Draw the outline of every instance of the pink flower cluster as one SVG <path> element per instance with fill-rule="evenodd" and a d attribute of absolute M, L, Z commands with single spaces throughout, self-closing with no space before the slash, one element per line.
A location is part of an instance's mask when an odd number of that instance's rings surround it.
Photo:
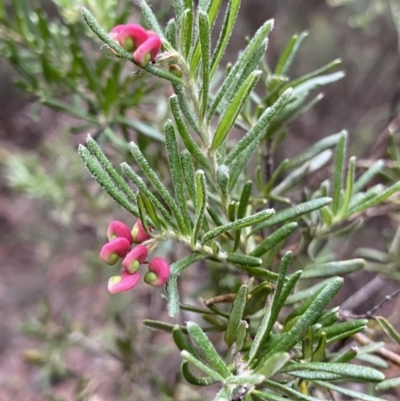
<path fill-rule="evenodd" d="M 121 25 L 118 25 L 111 30 L 110 35 L 118 44 L 126 50 L 133 53 L 133 59 L 136 64 L 143 68 L 148 65 L 150 61 L 154 62 L 157 55 L 162 45 L 160 37 L 154 31 L 147 31 L 141 26 L 137 24 L 125 24 Z"/>
<path fill-rule="evenodd" d="M 112 294 L 130 290 L 137 284 L 140 278 L 138 271 L 140 264 L 145 263 L 149 251 L 146 245 L 141 244 L 151 238 L 144 229 L 141 221 L 138 220 L 131 231 L 122 221 L 112 221 L 109 226 L 107 232 L 107 236 L 109 240 L 102 248 L 100 254 L 100 258 L 108 264 L 113 265 L 117 262 L 119 258 L 123 258 L 122 265 L 123 269 L 121 275 L 110 277 L 108 284 L 108 291 Z M 152 286 L 159 287 L 165 284 L 169 278 L 170 270 L 169 264 L 162 257 L 155 257 L 148 263 L 148 272 L 145 274 L 144 281 Z M 133 243 L 138 244 L 131 249 Z"/>

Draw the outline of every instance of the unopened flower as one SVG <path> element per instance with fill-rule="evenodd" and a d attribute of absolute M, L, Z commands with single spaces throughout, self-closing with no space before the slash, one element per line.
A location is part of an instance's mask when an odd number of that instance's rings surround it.
<path fill-rule="evenodd" d="M 169 72 L 170 72 L 174 75 L 180 78 L 183 76 L 182 71 L 180 67 L 176 64 L 173 64 L 169 65 Z"/>
<path fill-rule="evenodd" d="M 141 220 L 138 220 L 134 225 L 131 233 L 133 238 L 133 242 L 137 244 L 139 244 L 149 239 L 150 239 L 150 237 L 146 232 L 143 227 Z M 150 228 L 147 229 L 150 231 Z"/>
<path fill-rule="evenodd" d="M 149 31 L 150 35 L 146 41 L 141 44 L 133 54 L 133 59 L 135 63 L 142 67 L 146 67 L 150 61 L 154 61 L 160 49 L 162 44 L 161 40 L 159 36 L 153 32 Z"/>
<path fill-rule="evenodd" d="M 131 274 L 129 274 L 124 271 L 123 271 L 120 276 L 114 276 L 109 279 L 108 284 L 108 291 L 112 294 L 114 294 L 130 290 L 131 289 L 137 284 L 140 278 L 140 277 L 139 273 Z"/>
<path fill-rule="evenodd" d="M 105 244 L 102 248 L 100 254 L 100 258 L 108 264 L 113 266 L 117 261 L 119 257 L 125 257 L 130 249 L 130 245 L 129 241 L 125 238 L 119 237 Z"/>
<path fill-rule="evenodd" d="M 149 264 L 148 269 L 150 270 L 145 274 L 144 280 L 146 283 L 156 287 L 159 287 L 165 284 L 168 280 L 170 273 L 170 267 L 168 263 L 164 259 L 160 257 L 155 257 Z"/>
<path fill-rule="evenodd" d="M 127 273 L 133 274 L 134 273 L 138 270 L 140 264 L 144 262 L 147 257 L 148 253 L 148 248 L 142 245 L 137 245 L 127 254 L 122 263 L 122 265 Z"/>
<path fill-rule="evenodd" d="M 107 236 L 109 240 L 110 241 L 116 238 L 120 238 L 121 237 L 126 238 L 129 242 L 131 245 L 133 241 L 131 231 L 128 226 L 124 223 L 120 221 L 115 220 L 110 223 L 107 230 Z"/>
<path fill-rule="evenodd" d="M 126 50 L 132 52 L 135 50 L 143 43 L 147 40 L 149 36 L 146 30 L 141 26 L 137 24 L 127 24 L 123 25 L 119 25 L 113 28 L 110 34 L 117 43 Z"/>

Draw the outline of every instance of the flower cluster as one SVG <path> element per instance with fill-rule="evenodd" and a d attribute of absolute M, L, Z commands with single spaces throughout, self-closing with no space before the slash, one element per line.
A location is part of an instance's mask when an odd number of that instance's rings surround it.
<path fill-rule="evenodd" d="M 138 220 L 131 231 L 122 221 L 114 221 L 110 223 L 107 231 L 107 235 L 109 242 L 102 247 L 100 254 L 100 258 L 108 264 L 112 265 L 116 264 L 119 258 L 123 258 L 122 265 L 123 269 L 120 275 L 114 276 L 109 279 L 108 286 L 108 291 L 112 294 L 130 290 L 137 284 L 140 278 L 138 271 L 140 264 L 145 263 L 149 250 L 144 241 L 151 239 L 143 227 L 142 222 Z M 155 257 L 148 263 L 148 271 L 144 277 L 144 281 L 152 286 L 159 287 L 165 284 L 168 280 L 170 271 L 169 265 L 162 257 Z M 132 243 L 136 245 L 131 249 Z"/>
<path fill-rule="evenodd" d="M 154 62 L 157 55 L 160 50 L 162 43 L 160 38 L 154 31 L 147 31 L 141 26 L 137 24 L 124 24 L 122 25 L 118 25 L 111 30 L 110 35 L 118 44 L 126 50 L 133 53 L 133 59 L 136 64 L 143 68 L 147 66 L 150 61 Z"/>

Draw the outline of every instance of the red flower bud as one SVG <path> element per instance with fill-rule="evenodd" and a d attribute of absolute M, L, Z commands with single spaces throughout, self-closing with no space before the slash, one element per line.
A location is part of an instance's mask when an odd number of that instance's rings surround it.
<path fill-rule="evenodd" d="M 141 44 L 133 54 L 133 59 L 137 65 L 142 67 L 146 67 L 150 61 L 154 61 L 160 49 L 162 44 L 161 40 L 158 35 L 153 32 L 150 32 L 151 34 L 146 41 Z"/>
<path fill-rule="evenodd" d="M 100 254 L 100 258 L 108 264 L 113 266 L 117 261 L 119 257 L 125 257 L 130 249 L 130 242 L 125 238 L 121 237 L 113 240 L 105 244 L 102 248 Z"/>
<path fill-rule="evenodd" d="M 142 26 L 135 24 L 125 24 L 122 29 L 117 26 L 117 32 L 116 37 L 117 41 L 125 50 L 129 51 L 133 51 L 137 49 L 143 43 L 147 40 L 149 36 L 146 30 Z M 113 32 L 115 28 L 111 31 Z"/>
<path fill-rule="evenodd" d="M 120 276 L 114 276 L 109 279 L 108 284 L 108 291 L 112 294 L 114 294 L 130 290 L 131 289 L 137 284 L 141 276 L 137 273 L 133 274 L 129 274 L 124 271 L 123 271 Z"/>
<path fill-rule="evenodd" d="M 112 221 L 109 225 L 107 231 L 107 236 L 109 240 L 110 241 L 116 238 L 122 237 L 127 239 L 131 245 L 133 241 L 133 240 L 131 232 L 128 226 L 124 223 L 120 221 Z"/>
<path fill-rule="evenodd" d="M 150 237 L 146 232 L 143 227 L 141 220 L 138 220 L 134 225 L 131 233 L 133 238 L 133 242 L 137 244 L 139 244 L 149 239 L 150 239 Z M 148 230 L 151 231 L 151 227 L 148 227 Z"/>
<path fill-rule="evenodd" d="M 142 245 L 137 245 L 130 251 L 124 259 L 122 263 L 122 265 L 127 273 L 131 274 L 135 273 L 138 269 L 140 264 L 144 262 L 147 257 L 148 253 L 148 248 Z"/>
<path fill-rule="evenodd" d="M 145 274 L 144 280 L 146 283 L 156 287 L 159 287 L 165 284 L 168 280 L 170 273 L 170 267 L 168 263 L 164 259 L 160 257 L 155 257 L 149 264 L 148 269 L 150 270 Z"/>

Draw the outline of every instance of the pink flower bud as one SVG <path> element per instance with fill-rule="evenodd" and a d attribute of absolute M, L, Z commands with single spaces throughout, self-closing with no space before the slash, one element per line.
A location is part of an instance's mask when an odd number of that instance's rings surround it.
<path fill-rule="evenodd" d="M 131 274 L 135 273 L 138 269 L 140 264 L 144 262 L 147 257 L 148 253 L 148 248 L 142 245 L 137 245 L 130 251 L 124 259 L 122 263 L 122 265 L 127 273 Z"/>
<path fill-rule="evenodd" d="M 100 254 L 100 258 L 108 264 L 113 266 L 117 261 L 119 257 L 125 257 L 130 249 L 130 242 L 125 238 L 121 237 L 113 240 L 105 244 L 102 248 Z"/>
<path fill-rule="evenodd" d="M 108 284 L 108 289 L 109 293 L 114 294 L 130 290 L 131 289 L 137 284 L 141 276 L 137 273 L 133 274 L 129 274 L 124 271 L 123 271 L 120 276 L 114 276 L 109 279 Z"/>
<path fill-rule="evenodd" d="M 159 287 L 165 284 L 168 280 L 170 273 L 170 267 L 168 263 L 164 259 L 160 257 L 155 257 L 149 264 L 148 269 L 150 270 L 145 274 L 144 280 L 146 283 L 156 287 Z"/>
<path fill-rule="evenodd" d="M 133 54 L 133 59 L 137 65 L 142 67 L 146 67 L 150 61 L 154 61 L 160 49 L 162 44 L 161 40 L 157 34 L 151 32 L 151 34 L 146 41 L 141 44 Z"/>
<path fill-rule="evenodd" d="M 117 34 L 116 38 L 118 42 L 125 50 L 130 51 L 134 51 L 147 40 L 149 36 L 146 30 L 142 26 L 135 24 L 127 24 L 121 29 L 117 27 Z"/>
<path fill-rule="evenodd" d="M 109 225 L 107 231 L 107 236 L 109 240 L 110 241 L 116 238 L 122 237 L 127 239 L 131 245 L 133 241 L 133 240 L 131 232 L 128 226 L 124 223 L 120 221 L 112 221 Z"/>
<path fill-rule="evenodd" d="M 134 225 L 131 233 L 133 238 L 133 242 L 137 244 L 139 244 L 149 239 L 150 239 L 150 237 L 146 232 L 143 227 L 141 220 L 138 220 Z M 148 230 L 151 231 L 151 227 L 148 227 Z"/>

